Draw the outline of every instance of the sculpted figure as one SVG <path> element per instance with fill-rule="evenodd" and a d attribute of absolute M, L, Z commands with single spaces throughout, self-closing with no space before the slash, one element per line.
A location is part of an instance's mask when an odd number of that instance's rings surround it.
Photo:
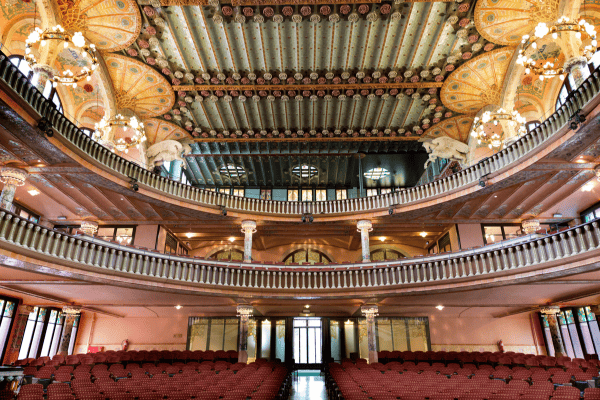
<path fill-rule="evenodd" d="M 446 136 L 436 138 L 428 142 L 424 142 L 423 146 L 429 154 L 429 157 L 425 164 L 425 169 L 432 162 L 439 158 L 444 158 L 458 161 L 462 164 L 466 163 L 469 150 L 468 145 L 459 141 Z"/>

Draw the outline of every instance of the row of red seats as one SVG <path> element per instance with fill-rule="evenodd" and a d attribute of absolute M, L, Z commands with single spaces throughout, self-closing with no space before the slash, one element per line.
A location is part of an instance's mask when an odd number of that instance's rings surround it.
<path fill-rule="evenodd" d="M 110 351 L 88 354 L 79 354 L 67 356 L 61 355 L 56 355 L 51 359 L 48 357 L 41 357 L 36 359 L 30 358 L 18 360 L 13 364 L 16 366 L 35 366 L 52 365 L 56 366 L 65 365 L 129 362 L 155 362 L 163 360 L 170 361 L 188 361 L 217 360 L 236 361 L 238 357 L 237 351 L 215 351 L 209 350 L 207 351 Z"/>
<path fill-rule="evenodd" d="M 554 357 L 511 352 L 502 353 L 498 352 L 458 352 L 430 351 L 426 352 L 418 351 L 413 352 L 409 351 L 379 351 L 378 356 L 379 360 L 383 362 L 395 361 L 434 362 L 445 362 L 469 363 L 516 366 L 522 366 L 535 367 L 539 366 L 548 368 L 557 366 L 569 368 L 580 367 L 586 368 L 600 366 L 600 360 L 587 360 L 579 358 L 572 359 L 568 357 Z"/>
<path fill-rule="evenodd" d="M 52 379 L 61 382 L 67 382 L 73 379 L 77 379 L 84 378 L 89 380 L 93 376 L 94 378 L 105 377 L 122 378 L 135 375 L 142 375 L 175 374 L 180 372 L 189 371 L 201 372 L 202 371 L 222 371 L 231 369 L 233 371 L 239 370 L 243 363 L 232 364 L 225 361 L 205 361 L 201 363 L 194 361 L 186 363 L 181 362 L 165 363 L 145 363 L 139 364 L 130 362 L 126 366 L 120 363 L 112 364 L 95 364 L 94 366 L 87 364 L 81 364 L 76 367 L 69 365 L 63 365 L 57 368 L 51 365 L 47 365 L 40 368 L 33 366 L 24 367 L 24 375 L 34 377 L 40 379 Z"/>
<path fill-rule="evenodd" d="M 339 364 L 331 363 L 329 367 L 327 384 L 330 398 L 338 394 L 345 400 L 390 400 L 394 399 L 413 400 L 559 400 L 580 400 L 582 392 L 578 387 L 567 385 L 556 385 L 551 382 L 529 382 L 522 380 L 512 380 L 507 383 L 503 380 L 494 379 L 486 374 L 475 374 L 471 376 L 459 375 L 452 375 L 448 376 L 429 371 L 418 373 L 411 371 L 402 372 L 393 370 L 381 371 L 375 368 L 356 365 L 344 367 Z M 600 399 L 600 389 L 586 388 L 583 392 L 585 400 L 594 399 Z"/>
<path fill-rule="evenodd" d="M 159 400 L 163 399 L 176 400 L 188 400 L 193 398 L 203 400 L 227 399 L 232 400 L 272 400 L 282 397 L 282 384 L 288 375 L 286 368 L 279 363 L 260 361 L 248 365 L 240 363 L 235 364 L 236 368 L 225 370 L 203 370 L 187 369 L 176 374 L 157 373 L 156 375 L 142 374 L 132 374 L 124 379 L 102 374 L 98 371 L 107 371 L 114 366 L 104 369 L 105 365 L 97 365 L 88 372 L 100 375 L 92 380 L 88 378 L 76 378 L 68 383 L 51 383 L 45 392 L 42 384 L 28 384 L 23 386 L 19 392 L 17 400 L 44 400 L 44 394 L 47 400 Z M 145 370 L 139 366 L 130 371 Z"/>

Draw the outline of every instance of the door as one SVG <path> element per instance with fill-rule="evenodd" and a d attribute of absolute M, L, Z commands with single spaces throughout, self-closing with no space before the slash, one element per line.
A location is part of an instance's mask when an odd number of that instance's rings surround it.
<path fill-rule="evenodd" d="M 294 318 L 293 324 L 294 358 L 297 368 L 310 369 L 315 368 L 320 369 L 322 362 L 322 323 L 321 318 L 309 317 L 302 317 L 298 318 Z"/>

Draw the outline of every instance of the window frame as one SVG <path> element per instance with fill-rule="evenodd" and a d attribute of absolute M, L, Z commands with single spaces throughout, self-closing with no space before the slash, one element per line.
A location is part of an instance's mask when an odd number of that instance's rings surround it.
<path fill-rule="evenodd" d="M 293 251 L 285 256 L 282 262 L 285 264 L 287 260 L 291 257 L 292 258 L 292 262 L 295 263 L 294 259 L 295 254 L 302 252 L 306 253 L 305 254 L 305 261 L 300 261 L 303 262 L 309 262 L 308 258 L 308 254 L 310 250 L 311 251 L 319 254 L 319 263 L 322 263 L 329 264 L 332 262 L 330 258 L 324 253 L 319 250 L 315 249 L 303 248 L 302 249 L 298 249 Z M 324 263 L 323 259 L 327 260 Z"/>
<path fill-rule="evenodd" d="M 28 208 L 24 206 L 17 202 L 13 202 L 9 211 L 17 215 L 22 218 L 26 217 L 20 214 L 23 212 L 28 214 L 27 219 L 27 220 L 31 221 L 38 224 L 42 216 L 32 211 Z M 31 218 L 34 217 L 34 219 Z"/>
<path fill-rule="evenodd" d="M 9 340 L 12 332 L 17 314 L 18 308 L 20 305 L 20 300 L 15 298 L 4 296 L 0 296 L 0 298 L 3 302 L 0 308 L 0 325 L 1 327 L 5 317 L 6 318 L 11 318 L 9 325 L 6 335 L 4 339 L 5 341 L 2 347 L 0 347 L 0 363 L 4 358 L 9 344 Z M 13 303 L 14 305 L 13 312 L 11 317 L 6 317 L 4 315 L 8 302 Z"/>
<path fill-rule="evenodd" d="M 132 229 L 131 243 L 125 245 L 133 246 L 135 241 L 135 237 L 137 225 L 100 225 L 98 228 L 98 233 L 100 229 L 109 228 L 114 228 L 113 231 L 112 239 L 109 240 L 112 241 L 117 241 L 116 236 L 117 238 L 116 233 L 117 229 L 121 228 L 124 229 L 132 228 L 133 230 Z M 104 235 L 100 236 L 97 232 L 96 235 L 97 238 L 102 238 L 106 236 Z M 100 239 L 103 240 L 107 240 L 105 239 Z"/>
<path fill-rule="evenodd" d="M 486 224 L 481 224 L 482 235 L 484 243 L 484 245 L 493 244 L 502 241 L 506 240 L 506 233 L 504 227 L 507 226 L 521 226 L 521 224 L 517 223 L 490 223 Z M 485 227 L 500 227 L 501 229 L 502 235 L 502 239 L 498 240 L 488 243 L 486 238 L 485 235 Z"/>

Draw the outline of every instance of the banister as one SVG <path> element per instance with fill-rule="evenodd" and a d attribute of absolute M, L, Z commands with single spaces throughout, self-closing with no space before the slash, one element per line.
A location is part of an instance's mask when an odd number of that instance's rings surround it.
<path fill-rule="evenodd" d="M 55 264 L 74 266 L 83 272 L 91 271 L 97 274 L 119 275 L 140 280 L 158 280 L 169 283 L 182 283 L 203 288 L 209 287 L 224 291 L 242 288 L 264 292 L 293 290 L 311 292 L 335 292 L 341 289 L 368 290 L 428 284 L 446 285 L 453 282 L 511 273 L 518 273 L 520 269 L 543 268 L 545 263 L 556 263 L 600 248 L 600 227 L 595 220 L 558 232 L 546 235 L 534 234 L 491 245 L 439 255 L 417 257 L 393 261 L 312 266 L 289 266 L 269 264 L 230 262 L 164 254 L 105 241 L 93 237 L 66 234 L 49 229 L 5 210 L 0 210 L 0 249 L 51 262 Z"/>
<path fill-rule="evenodd" d="M 163 192 L 168 196 L 184 202 L 209 206 L 215 208 L 227 204 L 227 208 L 242 212 L 246 212 L 279 215 L 301 215 L 304 209 L 295 202 L 238 198 L 219 193 L 213 193 L 156 175 L 134 163 L 120 157 L 99 144 L 89 137 L 57 110 L 53 103 L 45 98 L 10 61 L 6 55 L 0 52 L 0 80 L 26 102 L 36 112 L 50 121 L 57 134 L 87 156 L 122 178 L 135 177 L 140 184 L 159 192 Z M 319 215 L 367 212 L 384 209 L 392 205 L 396 207 L 443 195 L 475 183 L 483 174 L 494 174 L 525 157 L 531 152 L 555 136 L 566 123 L 575 110 L 580 109 L 597 95 L 600 90 L 600 71 L 595 71 L 577 90 L 573 91 L 561 107 L 539 126 L 492 156 L 445 178 L 416 187 L 403 189 L 373 198 L 365 198 L 328 201 L 328 205 L 318 203 Z M 311 204 L 310 209 L 318 209 Z"/>

